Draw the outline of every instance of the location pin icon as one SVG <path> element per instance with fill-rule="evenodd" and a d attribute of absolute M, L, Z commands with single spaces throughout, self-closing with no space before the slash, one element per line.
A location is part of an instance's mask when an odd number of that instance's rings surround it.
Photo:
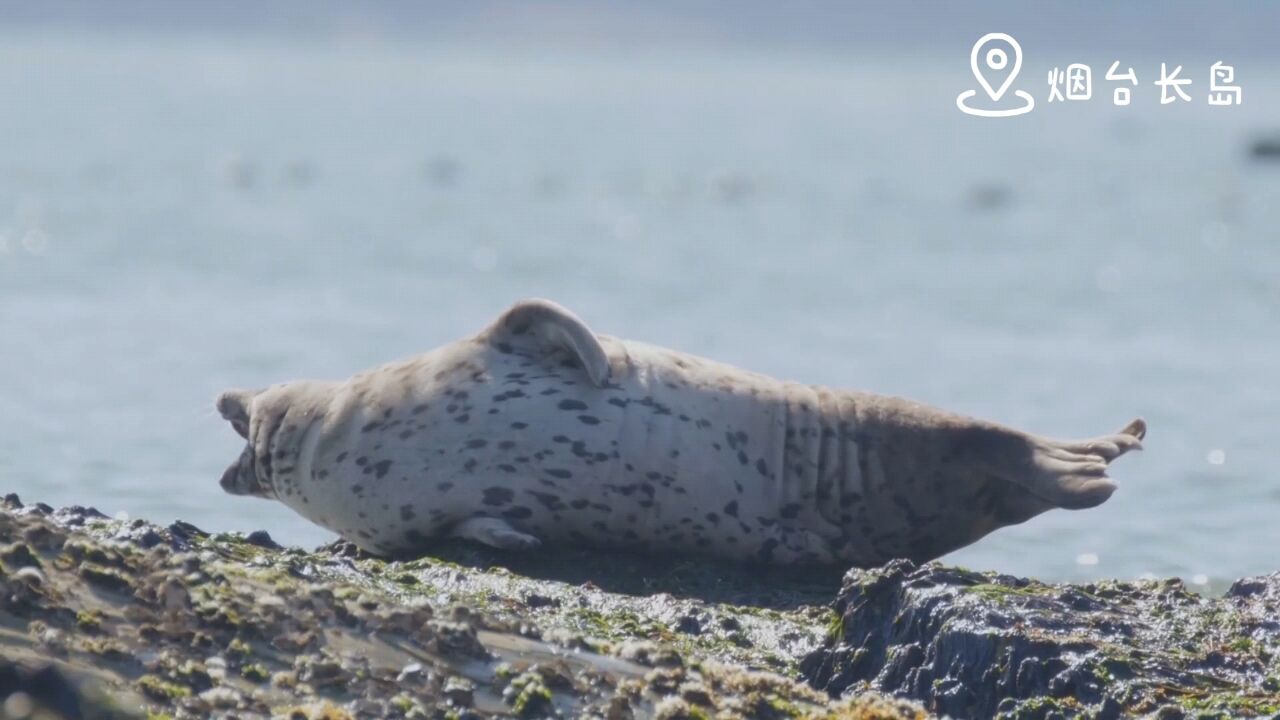
<path fill-rule="evenodd" d="M 1022 60 L 1021 47 L 1013 37 L 1004 33 L 990 33 L 981 37 L 975 44 L 971 52 L 971 69 L 978 82 L 993 101 L 999 101 L 1019 73 Z M 1007 52 L 1000 43 L 1007 43 L 1010 48 Z"/>

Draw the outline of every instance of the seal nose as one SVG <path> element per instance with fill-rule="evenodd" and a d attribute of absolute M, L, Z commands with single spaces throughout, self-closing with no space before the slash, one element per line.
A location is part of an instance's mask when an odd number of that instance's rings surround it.
<path fill-rule="evenodd" d="M 244 494 L 244 490 L 238 485 L 239 469 L 239 463 L 237 462 L 226 469 L 223 474 L 220 481 L 220 485 L 224 491 L 230 494 L 237 495 Z"/>

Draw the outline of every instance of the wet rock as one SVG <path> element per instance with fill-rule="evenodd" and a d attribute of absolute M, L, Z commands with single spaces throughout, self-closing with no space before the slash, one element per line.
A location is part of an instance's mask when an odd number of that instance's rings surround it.
<path fill-rule="evenodd" d="M 74 681 L 63 671 L 51 665 L 41 666 L 33 669 L 20 666 L 6 659 L 0 658 L 0 716 L 8 718 L 45 718 L 49 720 L 99 720 L 131 718 L 133 715 L 111 707 L 104 698 L 81 687 L 81 683 Z"/>
<path fill-rule="evenodd" d="M 1228 717 L 1268 716 L 1280 710 L 1280 695 L 1265 686 L 1280 649 L 1280 574 L 1238 582 L 1223 599 L 1205 599 L 1186 590 L 1179 581 L 1127 583 L 1109 582 L 1065 586 L 897 560 L 879 569 L 849 572 L 835 606 L 838 613 L 825 644 L 802 660 L 801 671 L 810 683 L 835 695 L 863 686 L 919 701 L 930 711 L 961 717 L 1115 717 L 1126 714 L 1189 712 Z"/>
<path fill-rule="evenodd" d="M 107 519 L 106 515 L 95 508 L 75 505 L 56 510 L 55 514 L 59 521 L 69 526 L 76 527 L 83 525 L 87 521 L 95 519 Z"/>
<path fill-rule="evenodd" d="M 421 663 L 414 662 L 404 667 L 396 677 L 397 684 L 417 683 L 422 681 L 426 677 L 424 669 Z"/>
<path fill-rule="evenodd" d="M 184 547 L 189 546 L 192 540 L 203 538 L 209 535 L 192 524 L 179 520 L 168 526 L 167 530 L 174 541 L 176 545 Z"/>
<path fill-rule="evenodd" d="M 444 686 L 443 694 L 450 703 L 459 707 L 471 707 L 474 701 L 474 688 L 471 682 L 465 679 L 459 678 L 451 678 Z"/>
<path fill-rule="evenodd" d="M 278 550 L 283 548 L 279 544 L 274 541 L 266 530 L 259 530 L 249 533 L 244 540 L 249 544 L 266 549 Z"/>
<path fill-rule="evenodd" d="M 751 656 L 772 667 L 791 668 L 802 651 L 812 649 L 830 611 L 791 611 L 786 591 L 774 583 L 759 593 L 756 573 L 726 574 L 694 564 L 651 564 L 638 576 L 636 560 L 580 555 L 567 580 L 538 577 L 537 572 L 564 570 L 561 559 L 518 573 L 483 555 L 471 566 L 431 557 L 403 561 L 291 549 L 263 553 L 237 534 L 208 535 L 183 522 L 162 529 L 142 520 L 94 517 L 86 509 L 45 513 L 0 506 L 0 600 L 0 659 L 17 653 L 89 678 L 109 697 L 154 717 L 477 718 L 506 714 L 524 717 L 653 717 L 655 706 L 673 695 L 702 718 L 804 717 L 824 712 L 832 699 L 781 676 L 719 665 Z M 700 618 L 704 632 L 691 636 L 672 629 L 680 615 Z M 728 635 L 749 635 L 756 654 L 743 657 Z M 709 601 L 690 599 L 689 590 L 719 592 Z M 876 718 L 917 717 L 894 710 Z M 584 572 L 600 582 L 581 582 Z M 813 585 L 801 597 L 816 597 Z M 21 696 L 12 707 L 25 711 Z"/>
<path fill-rule="evenodd" d="M 428 636 L 428 642 L 433 649 L 447 656 L 461 656 L 477 658 L 487 658 L 489 654 L 479 640 L 475 626 L 462 622 L 453 622 L 432 620 L 426 624 L 424 631 Z"/>
<path fill-rule="evenodd" d="M 677 619 L 676 630 L 683 633 L 691 635 L 698 635 L 702 633 L 702 622 L 696 617 L 689 614 L 684 614 Z"/>
<path fill-rule="evenodd" d="M 6 569 L 11 571 L 19 568 L 30 567 L 40 568 L 42 564 L 39 558 L 26 543 L 17 542 L 0 547 L 0 558 L 3 562 Z"/>
<path fill-rule="evenodd" d="M 80 576 L 90 583 L 100 588 L 120 592 L 131 592 L 133 588 L 131 580 L 126 576 L 113 568 L 86 562 L 80 566 L 79 572 Z"/>
<path fill-rule="evenodd" d="M 524 601 L 527 606 L 531 608 L 550 607 L 559 607 L 561 603 L 558 599 L 541 594 L 535 593 L 526 593 L 524 596 Z"/>

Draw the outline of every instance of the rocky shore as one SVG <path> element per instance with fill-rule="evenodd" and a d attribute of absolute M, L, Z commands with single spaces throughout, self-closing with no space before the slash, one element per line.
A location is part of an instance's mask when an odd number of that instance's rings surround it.
<path fill-rule="evenodd" d="M 801 662 L 805 679 L 835 696 L 866 688 L 919 701 L 931 711 L 956 717 L 1111 718 L 1134 716 L 1181 718 L 1280 717 L 1280 574 L 1238 580 L 1221 598 L 1206 598 L 1188 591 L 1179 580 L 1051 585 L 1025 579 L 894 560 L 881 568 L 847 574 L 835 607 L 839 617 L 827 642 Z"/>
<path fill-rule="evenodd" d="M 508 556 L 466 544 L 442 543 L 429 558 L 395 561 L 369 557 L 340 542 L 311 552 L 278 546 L 267 533 L 211 535 L 181 521 L 168 526 L 107 518 L 92 509 L 25 505 L 10 495 L 0 507 L 0 718 L 476 718 L 480 717 L 721 718 L 1126 717 L 1242 717 L 1280 714 L 1280 576 L 1239 581 L 1223 599 L 1192 595 L 1176 581 L 1058 586 L 905 561 L 850 574 L 727 566 L 699 560 L 574 552 Z"/>

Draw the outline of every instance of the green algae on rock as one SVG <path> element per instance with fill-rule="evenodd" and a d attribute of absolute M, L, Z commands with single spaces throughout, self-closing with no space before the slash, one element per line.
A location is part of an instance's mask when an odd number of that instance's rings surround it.
<path fill-rule="evenodd" d="M 51 668 L 101 692 L 126 714 L 54 714 L 47 717 L 128 717 L 203 718 L 212 716 L 309 718 L 648 717 L 787 718 L 791 717 L 918 718 L 924 713 L 910 704 L 870 695 L 839 703 L 799 682 L 751 667 L 791 668 L 802 653 L 816 646 L 831 611 L 794 600 L 822 597 L 799 586 L 789 602 L 774 588 L 752 592 L 745 573 L 738 588 L 725 590 L 726 578 L 694 577 L 676 581 L 655 571 L 642 581 L 643 588 L 670 588 L 665 597 L 626 594 L 628 561 L 599 559 L 597 581 L 524 577 L 490 562 L 458 557 L 397 562 L 361 557 L 341 545 L 314 553 L 276 547 L 266 536 L 209 535 L 183 522 L 162 528 L 140 521 L 110 520 L 87 508 L 24 507 L 13 496 L 0 511 L 0 609 L 0 653 L 21 668 Z M 722 591 L 675 597 L 682 584 Z M 751 596 L 759 605 L 729 602 Z"/>
<path fill-rule="evenodd" d="M 1237 581 L 1223 598 L 1209 599 L 1189 592 L 1178 580 L 1051 585 L 999 575 L 897 561 L 878 569 L 849 572 L 835 606 L 841 619 L 830 639 L 801 663 L 805 677 L 815 686 L 837 695 L 850 689 L 868 689 L 919 700 L 932 712 L 954 716 L 1024 718 L 1069 717 L 1112 718 L 1160 711 L 1161 716 L 1222 718 L 1272 716 L 1280 711 L 1280 574 Z"/>

